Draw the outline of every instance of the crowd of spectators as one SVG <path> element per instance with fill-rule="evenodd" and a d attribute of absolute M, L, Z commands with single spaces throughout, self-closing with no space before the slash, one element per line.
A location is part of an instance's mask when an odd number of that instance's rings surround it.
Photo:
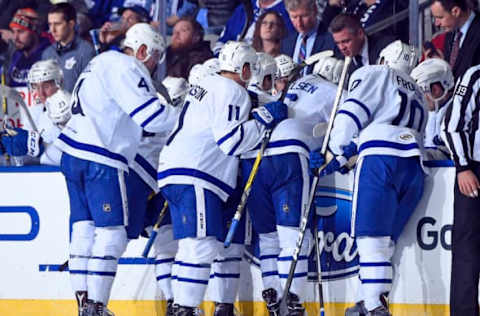
<path fill-rule="evenodd" d="M 408 0 L 251 0 L 251 6 L 246 7 L 242 1 L 219 0 L 121 0 L 113 1 L 91 0 L 26 0 L 16 1 L 0 0 L 2 11 L 0 15 L 0 61 L 7 85 L 15 87 L 25 87 L 27 72 L 33 63 L 42 59 L 55 59 L 60 65 L 64 73 L 66 90 L 72 91 L 77 78 L 89 60 L 99 53 L 111 49 L 120 50 L 126 31 L 133 25 L 140 22 L 147 22 L 166 31 L 169 41 L 165 62 L 166 71 L 156 76 L 159 81 L 165 75 L 187 79 L 191 67 L 217 55 L 226 41 L 241 39 L 251 44 L 259 52 L 265 52 L 275 57 L 281 54 L 290 55 L 297 64 L 314 53 L 328 49 L 334 50 L 336 58 L 350 56 L 355 59 L 348 73 L 363 65 L 375 63 L 382 48 L 397 39 L 408 41 L 404 20 L 372 35 L 365 33 L 368 27 L 408 7 Z M 428 56 L 444 58 L 449 61 L 457 79 L 469 66 L 480 63 L 480 32 L 475 31 L 480 27 L 480 19 L 475 10 L 477 6 L 476 0 L 433 0 L 431 11 L 439 31 L 426 51 Z M 453 49 L 457 31 L 461 31 L 459 52 Z M 163 14 L 158 13 L 161 1 L 168 17 L 162 22 Z M 312 67 L 308 67 L 303 74 L 312 73 Z M 452 63 L 459 53 L 464 57 Z M 213 35 L 213 39 L 204 39 L 206 34 Z"/>

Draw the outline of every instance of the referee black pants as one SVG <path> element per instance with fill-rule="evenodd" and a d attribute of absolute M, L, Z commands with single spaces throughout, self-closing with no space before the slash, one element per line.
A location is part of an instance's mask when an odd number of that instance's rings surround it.
<path fill-rule="evenodd" d="M 454 215 L 452 235 L 452 258 L 451 273 L 450 296 L 450 316 L 479 316 L 478 292 L 480 268 L 480 197 L 475 198 L 471 198 L 464 195 L 459 191 L 457 179 L 456 179 L 454 193 Z M 473 171 L 480 181 L 480 163 L 473 163 Z"/>

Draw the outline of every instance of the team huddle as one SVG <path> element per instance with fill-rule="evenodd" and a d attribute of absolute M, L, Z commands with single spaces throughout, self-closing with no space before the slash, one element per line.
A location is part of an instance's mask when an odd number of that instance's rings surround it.
<path fill-rule="evenodd" d="M 153 246 L 157 284 L 167 301 L 166 315 L 195 316 L 209 285 L 215 305 L 214 316 L 233 316 L 245 243 L 249 242 L 250 224 L 257 237 L 264 298 L 269 315 L 306 315 L 304 304 L 308 269 L 308 258 L 314 247 L 316 227 L 310 224 L 304 232 L 301 228 L 302 219 L 312 223 L 309 199 L 313 177 L 354 170 L 355 176 L 352 209 L 352 231 L 359 251 L 361 284 L 356 305 L 347 309 L 345 315 L 389 316 L 388 297 L 393 282 L 392 259 L 396 242 L 422 196 L 425 171 L 423 161 L 430 158 L 447 158 L 448 152 L 441 136 L 443 115 L 453 99 L 454 79 L 448 63 L 438 59 L 429 59 L 418 65 L 418 54 L 415 49 L 399 41 L 393 42 L 380 53 L 378 65 L 367 65 L 356 70 L 345 83 L 340 78 L 345 63 L 326 54 L 316 62 L 313 73 L 303 76 L 290 57 L 282 55 L 275 58 L 256 51 L 246 43 L 231 41 L 226 43 L 216 58 L 193 67 L 188 80 L 169 78 L 165 82 L 169 96 L 157 94 L 151 75 L 166 51 L 164 39 L 149 24 L 137 23 L 127 31 L 122 52 L 108 51 L 93 58 L 78 79 L 71 96 L 62 89 L 62 75 L 58 64 L 51 60 L 36 62 L 28 76 L 30 88 L 37 92 L 46 110 L 32 115 L 37 127 L 31 129 L 7 128 L 1 139 L 3 150 L 12 156 L 58 165 L 65 177 L 69 194 L 71 231 L 69 266 L 70 280 L 77 300 L 79 316 L 113 315 L 107 307 L 119 260 L 131 239 L 138 238 L 143 231 L 150 233 L 163 206 L 168 204 L 168 216 L 162 217 Z M 247 213 L 241 218 L 229 247 L 224 247 L 224 242 L 243 189 L 253 171 L 257 173 L 247 200 Z M 328 124 L 336 101 L 340 103 L 333 119 L 333 128 L 314 135 L 313 130 Z M 258 169 L 254 162 L 267 132 L 269 136 Z M 328 143 L 327 152 L 320 151 L 325 138 Z M 304 233 L 302 243 L 297 246 L 298 233 Z M 294 257 L 296 265 L 292 275 L 290 270 Z"/>

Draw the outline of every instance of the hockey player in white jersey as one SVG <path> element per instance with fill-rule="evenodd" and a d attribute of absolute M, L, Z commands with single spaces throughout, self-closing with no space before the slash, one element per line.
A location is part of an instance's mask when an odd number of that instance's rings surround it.
<path fill-rule="evenodd" d="M 260 263 L 264 288 L 262 295 L 266 303 L 270 315 L 279 315 L 279 303 L 281 298 L 285 296 L 289 316 L 304 315 L 305 310 L 302 304 L 304 300 L 308 269 L 308 257 L 312 244 L 312 234 L 307 230 L 289 294 L 283 292 L 289 271 L 298 234 L 301 216 L 305 211 L 304 206 L 308 199 L 311 181 L 308 168 L 308 156 L 310 151 L 320 146 L 318 138 L 314 138 L 312 134 L 313 126 L 319 122 L 327 122 L 336 94 L 336 86 L 317 75 L 311 74 L 296 80 L 289 88 L 285 99 L 288 106 L 289 118 L 279 123 L 273 131 L 256 176 L 252 186 L 248 202 L 248 209 L 254 230 L 259 234 Z M 252 169 L 256 150 L 242 155 L 242 166 L 243 179 L 247 179 Z"/>
<path fill-rule="evenodd" d="M 425 160 L 441 160 L 450 159 L 450 154 L 444 140 L 441 137 L 441 126 L 447 109 L 453 101 L 453 91 L 455 84 L 454 79 L 450 65 L 442 59 L 436 58 L 432 58 L 424 61 L 412 70 L 411 76 L 416 82 L 424 93 L 426 98 L 428 109 L 428 118 L 425 131 Z"/>
<path fill-rule="evenodd" d="M 361 282 L 358 302 L 355 306 L 347 309 L 345 315 L 350 316 L 357 315 L 388 316 L 388 294 L 391 290 L 393 273 L 391 259 L 399 236 L 418 203 L 423 193 L 424 174 L 421 163 L 424 131 L 427 118 L 425 100 L 422 92 L 409 74 L 418 59 L 415 50 L 397 40 L 380 52 L 380 65 L 365 66 L 357 70 L 351 75 L 347 95 L 335 117 L 328 147 L 333 158 L 324 166 L 325 159 L 317 152 L 311 153 L 311 168 L 325 167 L 320 175 L 327 174 L 339 169 L 345 162 L 343 146 L 347 145 L 355 135 L 359 137 L 359 156 L 355 172 L 355 180 L 352 207 L 352 235 L 355 235 L 360 259 L 360 278 Z"/>
<path fill-rule="evenodd" d="M 117 268 L 118 260 L 126 248 L 127 242 L 127 232 L 124 226 L 128 224 L 129 212 L 125 181 L 125 176 L 138 151 L 142 133 L 167 133 L 171 127 L 168 122 L 176 117 L 177 113 L 176 109 L 159 101 L 152 83 L 151 75 L 165 50 L 164 39 L 152 27 L 144 23 L 139 23 L 131 27 L 126 35 L 126 42 L 132 34 L 137 34 L 124 51 L 132 56 L 114 51 L 105 52 L 92 59 L 77 81 L 72 98 L 72 117 L 55 143 L 63 150 L 61 161 L 61 169 L 65 176 L 70 199 L 72 231 L 71 237 L 69 266 L 72 285 L 77 296 L 88 297 L 87 303 L 80 306 L 80 315 L 85 316 L 105 315 L 106 307 Z"/>
<path fill-rule="evenodd" d="M 289 55 L 282 54 L 274 58 L 277 68 L 277 72 L 274 83 L 275 88 L 273 94 L 276 95 L 280 95 L 287 85 L 288 81 L 290 80 L 289 77 L 296 66 L 295 62 L 293 60 Z"/>
<path fill-rule="evenodd" d="M 62 89 L 63 85 L 63 74 L 60 67 L 56 61 L 52 60 L 46 60 L 33 63 L 28 75 L 28 85 L 33 95 L 37 96 L 36 102 L 38 105 L 34 108 L 43 109 L 45 110 L 32 116 L 37 131 L 19 128 L 15 128 L 10 134 L 6 134 L 1 138 L 8 153 L 14 157 L 20 157 L 25 164 L 45 164 L 58 166 L 60 163 L 61 151 L 52 144 L 61 132 L 61 130 L 71 117 L 70 94 L 66 91 Z"/>
<path fill-rule="evenodd" d="M 174 300 L 178 307 L 175 315 L 181 316 L 194 315 L 195 309 L 202 301 L 209 280 L 212 263 L 224 245 L 220 242 L 227 231 L 223 216 L 226 201 L 235 189 L 239 162 L 238 155 L 252 149 L 259 143 L 266 128 L 272 128 L 287 116 L 286 106 L 278 102 L 270 103 L 252 111 L 248 94 L 245 88 L 255 68 L 257 58 L 254 49 L 242 42 L 228 42 L 223 48 L 219 56 L 221 73 L 205 77 L 198 84 L 191 87 L 187 96 L 179 119 L 160 156 L 158 180 L 163 194 L 169 203 L 173 224 L 175 238 L 179 240 L 179 249 L 175 258 L 177 281 L 174 293 Z M 250 114 L 254 118 L 249 120 Z"/>
<path fill-rule="evenodd" d="M 267 103 L 272 102 L 278 99 L 278 96 L 273 96 L 274 88 L 274 83 L 276 76 L 277 72 L 277 68 L 275 60 L 273 57 L 265 53 L 257 53 L 257 71 L 252 77 L 249 83 L 248 88 L 248 92 L 250 96 L 251 100 L 252 106 L 255 107 L 261 106 Z"/>

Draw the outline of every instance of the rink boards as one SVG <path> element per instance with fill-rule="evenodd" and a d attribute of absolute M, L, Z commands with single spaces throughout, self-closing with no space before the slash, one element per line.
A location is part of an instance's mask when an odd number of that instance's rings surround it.
<path fill-rule="evenodd" d="M 57 169 L 48 167 L 30 167 L 14 168 L 2 167 L 0 171 L 0 246 L 2 259 L 0 263 L 0 316 L 39 315 L 77 315 L 67 272 L 59 272 L 59 267 L 68 257 L 68 197 L 63 176 Z M 394 287 L 391 297 L 393 315 L 448 315 L 448 305 L 450 274 L 450 248 L 453 201 L 454 168 L 446 167 L 450 162 L 435 162 L 426 181 L 424 196 L 398 244 L 398 249 L 394 259 Z M 323 246 L 322 265 L 327 315 L 343 315 L 344 307 L 354 301 L 358 280 L 358 259 L 353 241 L 349 238 L 350 222 L 350 209 L 353 175 L 323 178 L 317 194 L 324 198 L 326 209 L 333 207 L 337 209 L 336 213 L 321 220 L 320 242 Z M 163 315 L 164 301 L 156 289 L 152 260 L 139 258 L 146 240 L 140 239 L 129 244 L 127 251 L 120 263 L 109 306 L 117 316 L 144 316 Z M 259 269 L 246 261 L 242 265 L 241 285 L 237 307 L 243 315 L 266 315 L 261 298 L 261 281 Z M 308 289 L 307 309 L 310 315 L 318 315 L 318 298 L 315 285 L 311 282 Z M 209 302 L 208 293 L 203 307 L 210 316 L 213 304 Z"/>

